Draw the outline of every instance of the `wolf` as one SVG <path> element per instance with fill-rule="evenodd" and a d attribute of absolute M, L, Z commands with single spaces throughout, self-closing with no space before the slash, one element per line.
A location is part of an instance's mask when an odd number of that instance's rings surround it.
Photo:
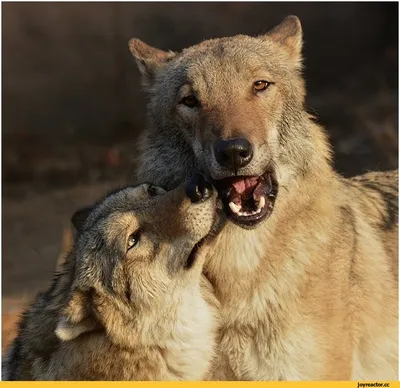
<path fill-rule="evenodd" d="M 204 273 L 213 285 L 221 307 L 221 335 L 219 340 L 223 369 L 234 380 L 398 380 L 398 171 L 374 172 L 348 179 L 342 177 L 332 168 L 332 152 L 325 130 L 305 109 L 306 88 L 302 72 L 302 26 L 297 16 L 290 16 L 267 33 L 254 37 L 243 35 L 207 40 L 179 52 L 166 51 L 152 47 L 136 38 L 130 40 L 129 45 L 142 76 L 143 87 L 149 99 L 147 129 L 141 134 L 136 182 L 148 181 L 169 190 L 179 185 L 195 172 L 200 172 L 217 187 L 228 220 L 214 241 L 205 262 Z"/>
<path fill-rule="evenodd" d="M 19 333 L 2 365 L 2 380 L 198 380 L 207 379 L 213 368 L 218 330 L 219 304 L 214 295 L 210 284 L 202 274 L 202 269 L 207 242 L 216 217 L 215 205 L 216 193 L 209 184 L 199 177 L 194 177 L 185 190 L 185 184 L 170 193 L 148 184 L 117 190 L 93 206 L 77 212 L 72 219 L 77 229 L 76 243 L 49 289 L 41 295 L 25 313 L 19 326 Z"/>

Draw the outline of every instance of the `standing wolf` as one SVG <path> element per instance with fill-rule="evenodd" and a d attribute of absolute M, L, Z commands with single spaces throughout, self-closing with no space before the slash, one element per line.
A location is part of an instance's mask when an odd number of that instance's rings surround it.
<path fill-rule="evenodd" d="M 398 172 L 372 173 L 351 179 L 341 178 L 331 167 L 331 152 L 325 132 L 305 111 L 305 86 L 301 71 L 302 30 L 298 17 L 290 16 L 265 35 L 257 37 L 240 36 L 209 40 L 177 53 L 163 51 L 149 46 L 137 39 L 130 40 L 130 49 L 137 61 L 150 102 L 148 108 L 149 126 L 142 136 L 138 179 L 172 189 L 197 170 L 205 174 L 217 187 L 229 220 L 213 244 L 212 254 L 207 258 L 205 270 L 222 305 L 221 363 L 233 379 L 248 380 L 377 380 L 397 380 L 398 334 Z"/>

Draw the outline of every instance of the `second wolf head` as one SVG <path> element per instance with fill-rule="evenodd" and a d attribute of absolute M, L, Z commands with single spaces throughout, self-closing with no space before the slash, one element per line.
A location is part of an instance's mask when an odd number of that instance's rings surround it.
<path fill-rule="evenodd" d="M 216 219 L 216 192 L 198 175 L 187 185 L 183 185 L 170 192 L 146 184 L 115 191 L 93 206 L 74 215 L 73 221 L 78 230 L 75 245 L 49 289 L 40 295 L 24 315 L 19 327 L 18 334 L 3 364 L 3 379 L 14 380 L 199 380 L 209 377 L 216 349 L 219 309 L 211 285 L 202 274 L 203 263 L 208 247 L 208 239 Z"/>

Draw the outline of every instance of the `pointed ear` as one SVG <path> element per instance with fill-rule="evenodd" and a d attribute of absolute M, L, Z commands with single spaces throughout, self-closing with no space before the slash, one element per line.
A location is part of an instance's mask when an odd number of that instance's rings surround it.
<path fill-rule="evenodd" d="M 92 331 L 100 327 L 100 325 L 94 318 L 90 309 L 90 301 L 87 295 L 79 291 L 74 291 L 69 301 L 67 306 L 60 317 L 55 332 L 56 336 L 63 341 L 67 341 L 72 340 L 84 333 Z"/>
<path fill-rule="evenodd" d="M 78 232 L 81 231 L 89 215 L 93 209 L 93 207 L 89 206 L 87 206 L 75 212 L 71 218 L 71 222 Z"/>
<path fill-rule="evenodd" d="M 100 326 L 97 322 L 90 318 L 76 323 L 69 322 L 65 317 L 61 317 L 56 328 L 55 333 L 58 338 L 63 341 L 69 341 L 74 339 L 81 335 L 81 334 L 93 331 L 98 328 L 100 328 Z"/>
<path fill-rule="evenodd" d="M 134 38 L 129 41 L 129 48 L 132 54 L 135 58 L 139 69 L 142 75 L 143 84 L 146 86 L 150 86 L 154 80 L 155 74 L 162 66 L 176 55 L 175 53 L 171 51 L 167 52 L 150 46 L 138 39 Z"/>
<path fill-rule="evenodd" d="M 278 25 L 268 32 L 265 36 L 280 44 L 287 50 L 291 57 L 295 60 L 300 64 L 301 60 L 301 54 L 303 42 L 303 38 L 302 29 L 301 23 L 298 17 L 292 15 L 287 17 Z"/>

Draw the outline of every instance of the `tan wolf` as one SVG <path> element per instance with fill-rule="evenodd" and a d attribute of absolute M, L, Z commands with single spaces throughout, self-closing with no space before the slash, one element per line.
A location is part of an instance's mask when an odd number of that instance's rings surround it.
<path fill-rule="evenodd" d="M 149 126 L 141 137 L 138 181 L 148 181 L 170 190 L 196 172 L 202 173 L 217 187 L 229 220 L 212 244 L 213 248 L 205 263 L 205 273 L 214 286 L 222 310 L 222 334 L 220 340 L 224 369 L 236 380 L 397 380 L 398 373 L 398 172 L 372 173 L 351 179 L 343 179 L 332 168 L 330 147 L 325 132 L 305 110 L 305 84 L 302 74 L 302 29 L 298 17 L 290 16 L 266 34 L 256 37 L 242 35 L 205 41 L 177 53 L 156 49 L 134 38 L 128 43 L 143 76 L 143 82 L 150 101 L 148 107 Z"/>
<path fill-rule="evenodd" d="M 205 181 L 198 177 L 191 181 L 186 195 L 184 186 L 165 194 L 164 190 L 148 185 L 126 188 L 109 195 L 88 211 L 77 213 L 74 218 L 78 231 L 76 243 L 50 288 L 40 296 L 24 314 L 18 333 L 3 364 L 2 378 L 6 380 L 203 380 L 211 373 L 216 346 L 219 308 L 210 284 L 202 274 L 202 270 L 208 235 L 214 223 L 216 194 Z"/>

